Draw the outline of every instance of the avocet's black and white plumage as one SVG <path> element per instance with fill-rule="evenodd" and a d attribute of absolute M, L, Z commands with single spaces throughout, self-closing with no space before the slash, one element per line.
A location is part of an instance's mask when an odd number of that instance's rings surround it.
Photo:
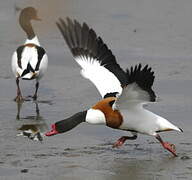
<path fill-rule="evenodd" d="M 86 23 L 80 25 L 76 20 L 71 21 L 68 17 L 66 23 L 62 18 L 56 23 L 63 36 L 76 62 L 81 66 L 82 70 L 81 72 L 83 76 L 91 81 L 96 87 L 100 93 L 103 99 L 96 103 L 94 106 L 87 110 L 76 114 L 69 118 L 59 121 L 52 125 L 52 130 L 45 135 L 49 136 L 65 132 L 73 128 L 82 122 L 87 122 L 93 124 L 101 124 L 106 125 L 112 128 L 119 129 L 132 132 L 132 136 L 122 136 L 114 145 L 114 147 L 119 147 L 128 139 L 137 139 L 137 133 L 145 134 L 156 137 L 158 139 L 165 149 L 169 150 L 172 154 L 176 156 L 176 153 L 173 145 L 163 141 L 158 133 L 164 131 L 174 130 L 182 132 L 182 130 L 171 123 L 167 120 L 147 110 L 143 106 L 143 104 L 156 101 L 156 97 L 155 92 L 151 89 L 155 78 L 154 73 L 151 68 L 147 65 L 143 67 L 141 64 L 132 67 L 126 71 L 123 71 L 116 61 L 115 57 L 101 38 L 97 36 L 94 30 L 88 27 Z"/>
<path fill-rule="evenodd" d="M 39 85 L 39 81 L 44 74 L 47 68 L 48 62 L 48 58 L 46 52 L 44 48 L 40 46 L 39 40 L 35 34 L 31 24 L 31 20 L 40 20 L 37 15 L 37 10 L 32 7 L 27 7 L 22 10 L 20 14 L 19 21 L 20 25 L 27 35 L 27 39 L 23 45 L 19 46 L 13 54 L 12 59 L 12 70 L 16 78 L 17 90 L 17 95 L 15 99 L 17 101 L 23 100 L 19 84 L 19 79 L 29 80 L 36 79 L 36 89 L 33 98 L 36 99 L 37 97 L 37 93 Z"/>

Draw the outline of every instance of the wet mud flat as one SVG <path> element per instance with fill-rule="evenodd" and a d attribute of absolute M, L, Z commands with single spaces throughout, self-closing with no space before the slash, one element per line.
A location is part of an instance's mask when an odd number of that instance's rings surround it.
<path fill-rule="evenodd" d="M 73 90 L 60 92 L 59 86 L 63 75 L 56 77 L 57 81 L 55 87 L 49 89 L 49 83 L 44 80 L 41 87 L 39 100 L 36 103 L 32 101 L 24 102 L 20 108 L 20 112 L 18 117 L 18 105 L 11 99 L 14 92 L 14 83 L 4 84 L 4 87 L 11 86 L 9 94 L 10 98 L 2 98 L 0 107 L 1 111 L 1 124 L 0 133 L 1 137 L 0 168 L 0 179 L 52 179 L 125 179 L 129 178 L 134 179 L 191 179 L 192 171 L 192 149 L 190 123 L 191 104 L 190 95 L 190 80 L 159 80 L 158 85 L 158 91 L 164 99 L 154 106 L 146 107 L 157 113 L 162 115 L 171 121 L 183 128 L 184 132 L 180 134 L 175 132 L 167 133 L 162 133 L 163 139 L 175 144 L 178 152 L 178 157 L 174 158 L 160 146 L 160 144 L 152 137 L 140 135 L 138 139 L 134 141 L 129 141 L 122 147 L 118 149 L 112 148 L 113 143 L 121 136 L 126 134 L 126 132 L 111 129 L 106 127 L 89 125 L 84 123 L 71 131 L 57 136 L 49 137 L 43 137 L 43 141 L 34 141 L 25 136 L 17 136 L 28 127 L 35 127 L 43 134 L 49 127 L 51 123 L 64 118 L 76 112 L 81 108 L 87 109 L 93 103 L 97 101 L 98 96 L 91 97 L 92 93 L 87 90 L 94 91 L 94 88 L 79 77 L 76 68 L 71 68 L 67 73 L 68 78 L 76 78 L 81 81 L 82 87 Z M 28 85 L 23 84 L 26 95 L 30 93 L 28 90 Z M 51 67 L 49 71 L 54 71 L 61 67 Z M 40 111 L 35 111 L 37 103 Z M 179 94 L 185 91 L 185 96 Z M 13 82 L 12 78 L 6 81 Z M 76 92 L 80 90 L 81 96 Z M 84 99 L 89 96 L 91 99 Z M 5 82 L 1 78 L 1 83 Z M 74 93 L 74 97 L 69 94 Z M 68 72 L 71 71 L 71 77 Z M 52 81 L 55 82 L 55 76 Z M 180 85 L 176 88 L 179 83 Z"/>
<path fill-rule="evenodd" d="M 92 180 L 96 179 L 105 180 L 129 179 L 138 180 L 190 180 L 192 176 L 192 138 L 191 121 L 192 99 L 191 93 L 192 85 L 192 68 L 191 43 L 190 39 L 192 26 L 188 23 L 191 18 L 191 11 L 186 7 L 191 7 L 191 2 L 177 2 L 173 4 L 173 0 L 165 1 L 152 1 L 153 7 L 149 6 L 150 2 L 138 4 L 134 1 L 111 1 L 107 0 L 91 3 L 87 0 L 75 1 L 68 3 L 58 0 L 52 8 L 57 9 L 57 3 L 60 7 L 65 6 L 66 12 L 61 8 L 54 12 L 54 17 L 46 18 L 46 12 L 42 2 L 28 1 L 14 1 L 0 1 L 0 21 L 2 25 L 0 32 L 0 82 L 1 86 L 0 101 L 0 180 L 20 180 L 24 179 L 37 180 L 61 180 L 65 179 L 74 180 Z M 67 15 L 78 18 L 79 22 L 85 20 L 90 25 L 101 35 L 116 56 L 119 63 L 124 69 L 138 63 L 149 64 L 153 67 L 156 77 L 154 88 L 161 100 L 157 104 L 147 106 L 150 110 L 166 118 L 183 129 L 183 133 L 170 132 L 162 133 L 162 138 L 176 145 L 178 157 L 174 158 L 160 146 L 158 142 L 152 137 L 141 135 L 134 141 L 127 141 L 125 145 L 118 149 L 111 148 L 113 144 L 120 136 L 128 134 L 126 132 L 115 130 L 100 126 L 92 126 L 84 123 L 71 131 L 57 136 L 47 138 L 42 135 L 54 122 L 65 118 L 77 112 L 88 108 L 100 99 L 99 94 L 93 85 L 79 75 L 80 68 L 73 60 L 70 53 L 53 22 L 57 17 Z M 40 84 L 39 97 L 37 102 L 28 101 L 19 106 L 13 101 L 16 91 L 15 83 L 10 68 L 11 55 L 15 48 L 23 41 L 24 35 L 17 25 L 14 9 L 15 5 L 23 7 L 27 5 L 36 5 L 41 11 L 47 25 L 46 29 L 42 24 L 33 24 L 39 36 L 42 45 L 46 47 L 49 57 L 49 68 L 47 73 Z M 35 83 L 22 81 L 21 85 L 25 96 L 33 94 Z M 43 140 L 35 142 L 38 136 L 28 136 L 29 128 L 34 132 L 40 132 Z M 27 134 L 21 134 L 26 130 Z M 185 12 L 181 16 L 180 12 Z"/>

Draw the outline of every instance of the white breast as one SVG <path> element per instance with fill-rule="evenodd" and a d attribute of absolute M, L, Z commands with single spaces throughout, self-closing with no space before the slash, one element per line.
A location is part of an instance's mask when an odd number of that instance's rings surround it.
<path fill-rule="evenodd" d="M 91 124 L 102 124 L 106 125 L 106 121 L 104 113 L 99 110 L 95 109 L 89 109 L 87 112 L 86 118 L 86 122 L 87 122 Z"/>

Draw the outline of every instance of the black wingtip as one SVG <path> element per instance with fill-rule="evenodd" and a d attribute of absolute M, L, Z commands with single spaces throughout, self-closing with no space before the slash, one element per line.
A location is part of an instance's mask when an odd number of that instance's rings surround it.
<path fill-rule="evenodd" d="M 179 128 L 181 132 L 184 132 L 183 129 Z"/>
<path fill-rule="evenodd" d="M 76 19 L 72 20 L 68 17 L 64 18 L 66 19 L 59 18 L 57 22 L 56 23 L 57 26 L 61 32 L 73 56 L 76 57 L 80 56 L 87 57 L 94 59 L 95 61 L 99 61 L 100 65 L 103 66 L 115 75 L 120 82 L 122 86 L 122 87 L 126 86 L 127 80 L 126 74 L 117 63 L 115 57 L 107 46 L 100 37 L 96 34 L 94 30 L 87 25 L 84 21 L 81 25 Z"/>
<path fill-rule="evenodd" d="M 60 25 L 59 21 L 56 21 L 56 26 L 60 29 L 61 28 Z"/>
<path fill-rule="evenodd" d="M 64 23 L 66 22 L 62 19 L 64 18 L 59 17 L 59 21 L 63 23 Z"/>
<path fill-rule="evenodd" d="M 155 76 L 154 77 L 154 72 L 153 72 L 151 67 L 147 64 L 142 68 L 142 64 L 140 63 L 134 67 L 132 65 L 129 71 L 129 69 L 126 70 L 128 82 L 128 84 L 130 84 L 135 82 L 140 88 L 148 92 L 150 96 L 150 101 L 153 102 L 156 100 L 156 96 L 153 90 L 152 89 L 153 84 Z"/>
<path fill-rule="evenodd" d="M 129 71 L 128 67 L 126 71 L 128 79 L 128 84 L 135 82 L 140 83 L 138 84 L 146 87 L 152 87 L 154 80 L 155 77 L 151 67 L 150 68 L 148 64 L 143 67 L 143 68 L 142 70 L 142 65 L 140 62 L 137 66 L 136 64 L 134 68 L 132 65 Z"/>

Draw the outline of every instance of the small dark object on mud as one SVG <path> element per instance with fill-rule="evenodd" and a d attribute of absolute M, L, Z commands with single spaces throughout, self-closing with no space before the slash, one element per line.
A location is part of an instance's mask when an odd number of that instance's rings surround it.
<path fill-rule="evenodd" d="M 28 171 L 28 169 L 23 169 L 22 168 L 21 173 L 27 173 Z"/>
<path fill-rule="evenodd" d="M 188 156 L 182 156 L 181 159 L 183 160 L 187 160 L 192 159 Z"/>

